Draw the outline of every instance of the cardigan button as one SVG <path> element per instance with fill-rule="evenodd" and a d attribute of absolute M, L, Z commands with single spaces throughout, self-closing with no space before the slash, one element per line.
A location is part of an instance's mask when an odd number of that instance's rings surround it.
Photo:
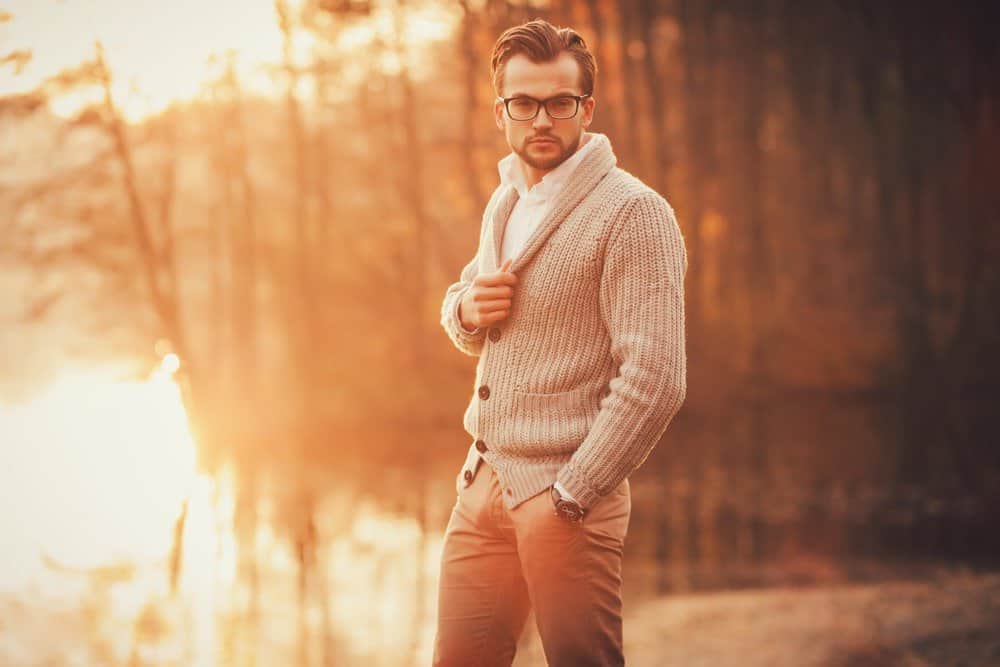
<path fill-rule="evenodd" d="M 488 337 L 492 342 L 496 342 L 500 339 L 501 335 L 500 328 L 494 327 L 489 329 Z"/>
<path fill-rule="evenodd" d="M 477 440 L 475 443 L 475 447 L 481 454 L 487 450 L 487 446 L 483 440 Z"/>
<path fill-rule="evenodd" d="M 468 486 L 471 482 L 473 476 L 471 471 L 469 470 L 465 470 L 463 474 L 464 479 L 465 481 L 465 485 Z"/>
<path fill-rule="evenodd" d="M 490 395 L 490 391 L 488 386 L 484 385 L 479 387 L 478 392 L 479 398 L 483 400 L 487 400 Z"/>

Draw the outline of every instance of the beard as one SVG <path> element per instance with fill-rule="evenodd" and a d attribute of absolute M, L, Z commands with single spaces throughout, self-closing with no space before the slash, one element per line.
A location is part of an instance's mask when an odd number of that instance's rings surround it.
<path fill-rule="evenodd" d="M 541 135 L 531 138 L 535 139 L 541 136 L 553 140 L 558 150 L 555 154 L 548 156 L 544 156 L 532 155 L 527 152 L 530 145 L 527 140 L 518 148 L 513 150 L 521 159 L 526 164 L 536 169 L 543 170 L 551 170 L 561 164 L 575 152 L 579 146 L 581 139 L 581 135 L 576 136 L 570 145 L 564 147 L 561 141 L 558 137 L 550 135 Z"/>

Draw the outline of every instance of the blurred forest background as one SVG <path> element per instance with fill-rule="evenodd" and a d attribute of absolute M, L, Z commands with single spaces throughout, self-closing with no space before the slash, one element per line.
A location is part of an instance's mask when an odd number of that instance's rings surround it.
<path fill-rule="evenodd" d="M 656 188 L 674 205 L 688 247 L 687 312 L 689 387 L 686 404 L 633 481 L 633 512 L 626 554 L 627 600 L 709 590 L 883 580 L 937 567 L 995 568 L 1000 560 L 1000 450 L 995 422 L 1000 392 L 1000 187 L 1000 69 L 996 3 L 721 1 L 276 0 L 270 8 L 282 51 L 275 60 L 250 67 L 239 50 L 222 50 L 193 73 L 199 93 L 136 116 L 115 87 L 116 72 L 99 41 L 86 59 L 0 99 L 0 404 L 26 401 L 70 360 L 127 362 L 135 379 L 166 365 L 177 385 L 196 450 L 198 472 L 221 484 L 211 507 L 233 563 L 208 649 L 191 648 L 191 611 L 180 600 L 193 504 L 179 496 L 162 567 L 163 597 L 139 605 L 124 634 L 104 623 L 114 587 L 138 575 L 128 563 L 80 570 L 50 561 L 47 568 L 84 581 L 90 627 L 80 631 L 94 664 L 423 664 L 432 634 L 439 537 L 454 501 L 454 479 L 469 443 L 460 419 L 473 385 L 475 360 L 453 349 L 438 324 L 441 297 L 475 250 L 483 205 L 497 182 L 496 163 L 508 150 L 491 119 L 490 48 L 504 28 L 538 16 L 579 30 L 599 62 L 594 130 L 609 135 L 620 165 Z M 362 561 L 373 583 L 343 616 L 376 634 L 367 644 L 348 641 L 337 601 Z M 13 80 L 38 54 L 0 42 L 0 77 Z M 18 11 L 0 13 L 4 35 L 18 35 Z M 245 85 L 249 71 L 268 80 L 270 92 Z"/>

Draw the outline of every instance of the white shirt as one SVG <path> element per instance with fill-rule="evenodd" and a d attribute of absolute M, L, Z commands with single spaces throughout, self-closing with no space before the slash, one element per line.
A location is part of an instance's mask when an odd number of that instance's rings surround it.
<path fill-rule="evenodd" d="M 537 225 L 544 217 L 558 193 L 562 190 L 573 171 L 593 148 L 596 144 L 593 133 L 584 133 L 581 142 L 581 146 L 568 158 L 554 169 L 543 176 L 542 180 L 528 189 L 517 154 L 511 153 L 498 162 L 501 185 L 511 185 L 517 190 L 519 197 L 510 215 L 504 233 L 501 248 L 501 264 L 519 252 Z"/>
<path fill-rule="evenodd" d="M 544 175 L 541 180 L 529 189 L 526 183 L 523 171 L 517 155 L 512 152 L 498 162 L 498 169 L 502 185 L 511 185 L 517 190 L 519 197 L 511 212 L 504 231 L 501 249 L 501 264 L 514 256 L 521 250 L 535 228 L 547 213 L 556 197 L 561 191 L 574 170 L 598 142 L 594 140 L 593 133 L 584 133 L 579 147 L 572 155 L 554 169 Z M 554 486 L 564 498 L 576 501 L 557 480 Z"/>

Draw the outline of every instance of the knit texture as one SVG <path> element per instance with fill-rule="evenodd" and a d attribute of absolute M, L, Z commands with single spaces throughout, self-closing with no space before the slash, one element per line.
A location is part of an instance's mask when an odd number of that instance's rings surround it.
<path fill-rule="evenodd" d="M 587 508 L 609 493 L 644 462 L 683 403 L 686 392 L 684 281 L 688 263 L 683 237 L 671 206 L 659 194 L 619 167 L 607 137 L 595 133 L 599 145 L 581 162 L 513 261 L 510 270 L 518 276 L 509 317 L 490 330 L 465 331 L 457 318 L 458 304 L 477 274 L 498 271 L 503 229 L 519 194 L 511 185 L 494 190 L 484 212 L 477 254 L 445 293 L 440 320 L 451 341 L 464 353 L 478 357 L 473 393 L 462 420 L 473 440 L 462 468 L 475 474 L 480 457 L 493 467 L 505 491 L 504 502 L 511 509 L 557 481 Z M 482 440 L 486 450 L 480 454 L 474 441 Z"/>

